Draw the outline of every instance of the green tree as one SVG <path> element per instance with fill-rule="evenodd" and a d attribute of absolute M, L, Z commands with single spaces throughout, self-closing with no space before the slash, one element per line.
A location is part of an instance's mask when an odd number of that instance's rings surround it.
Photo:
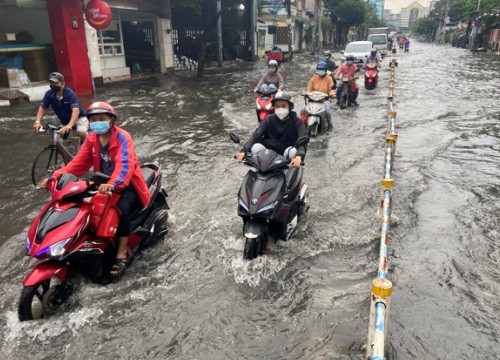
<path fill-rule="evenodd" d="M 439 22 L 440 20 L 438 16 L 431 14 L 427 17 L 418 19 L 412 26 L 412 29 L 415 34 L 423 36 L 430 41 L 434 40 L 437 30 L 439 26 Z"/>
<path fill-rule="evenodd" d="M 358 26 L 364 23 L 368 12 L 367 8 L 366 3 L 360 0 L 344 0 L 339 3 L 338 8 L 338 16 L 346 22 L 348 26 Z"/>

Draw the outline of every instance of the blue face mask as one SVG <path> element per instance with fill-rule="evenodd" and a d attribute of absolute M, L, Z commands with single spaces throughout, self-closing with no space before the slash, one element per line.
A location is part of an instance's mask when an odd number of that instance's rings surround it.
<path fill-rule="evenodd" d="M 324 70 L 318 70 L 317 73 L 320 77 L 322 77 L 326 75 L 326 71 Z"/>
<path fill-rule="evenodd" d="M 110 130 L 111 126 L 109 121 L 99 121 L 95 122 L 91 122 L 90 125 L 90 129 L 100 135 L 103 134 L 107 133 Z"/>
<path fill-rule="evenodd" d="M 329 60 L 330 57 L 328 56 L 323 56 L 323 58 L 325 61 Z"/>
<path fill-rule="evenodd" d="M 349 60 L 350 61 L 346 61 L 347 65 L 351 66 L 353 63 L 353 61 Z"/>

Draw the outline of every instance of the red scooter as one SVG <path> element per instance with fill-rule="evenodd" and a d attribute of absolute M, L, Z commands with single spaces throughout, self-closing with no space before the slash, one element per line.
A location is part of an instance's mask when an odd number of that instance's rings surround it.
<path fill-rule="evenodd" d="M 364 85 L 366 90 L 374 90 L 377 88 L 378 82 L 378 67 L 377 63 L 376 63 L 372 61 L 372 62 L 367 63 L 365 67 L 365 80 Z"/>
<path fill-rule="evenodd" d="M 256 101 L 256 110 L 257 118 L 259 123 L 265 119 L 270 114 L 274 113 L 274 108 L 272 102 L 277 91 L 277 89 L 273 89 L 267 92 L 260 90 L 256 91 L 258 95 Z"/>
<path fill-rule="evenodd" d="M 22 321 L 35 319 L 50 315 L 66 300 L 73 290 L 71 278 L 74 273 L 80 273 L 97 283 L 104 284 L 111 282 L 110 271 L 115 261 L 118 244 L 116 233 L 121 214 L 116 205 L 121 195 L 116 191 L 111 194 L 102 194 L 97 192 L 98 186 L 109 181 L 109 176 L 95 172 L 88 181 L 80 179 L 71 174 L 64 174 L 57 180 L 48 181 L 47 188 L 52 197 L 35 219 L 25 241 L 28 251 L 27 255 L 41 260 L 25 278 L 18 308 L 18 317 Z M 141 166 L 142 173 L 150 191 L 151 201 L 147 208 L 137 210 L 133 217 L 133 232 L 128 241 L 129 264 L 137 257 L 141 249 L 149 246 L 167 234 L 168 205 L 166 192 L 161 186 L 162 172 L 157 162 Z"/>

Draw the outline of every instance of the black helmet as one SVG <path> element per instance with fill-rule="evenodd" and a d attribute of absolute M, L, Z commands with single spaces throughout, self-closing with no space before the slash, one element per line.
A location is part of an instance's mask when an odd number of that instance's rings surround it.
<path fill-rule="evenodd" d="M 290 100 L 292 99 L 290 95 L 286 92 L 284 91 L 281 91 L 277 92 L 272 101 L 274 107 L 275 102 L 279 100 L 286 101 L 288 102 L 290 106 L 290 110 L 292 110 L 294 107 L 294 103 Z"/>

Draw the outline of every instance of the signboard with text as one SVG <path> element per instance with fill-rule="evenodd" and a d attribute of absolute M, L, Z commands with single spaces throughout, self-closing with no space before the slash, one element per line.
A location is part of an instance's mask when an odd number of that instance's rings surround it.
<path fill-rule="evenodd" d="M 91 0 L 85 8 L 85 14 L 87 22 L 95 29 L 100 30 L 107 28 L 111 22 L 112 18 L 111 10 L 109 6 L 105 1 L 101 0 Z"/>

